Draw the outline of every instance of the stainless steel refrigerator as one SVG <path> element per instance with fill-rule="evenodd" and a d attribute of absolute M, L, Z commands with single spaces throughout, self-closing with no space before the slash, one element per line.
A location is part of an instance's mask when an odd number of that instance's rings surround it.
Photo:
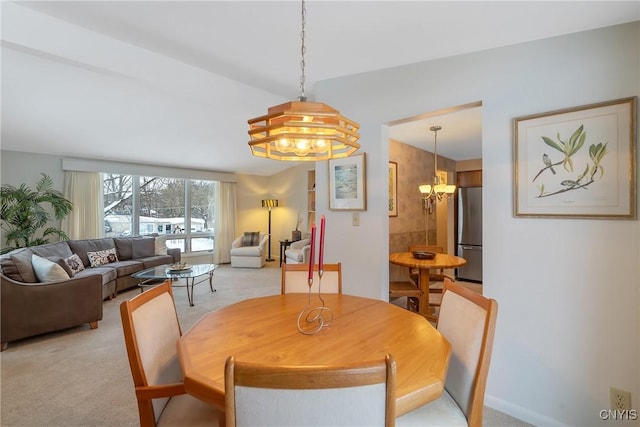
<path fill-rule="evenodd" d="M 482 283 L 482 187 L 463 187 L 458 189 L 458 224 L 457 247 L 457 255 L 465 259 L 467 262 L 464 266 L 457 268 L 457 278 L 461 280 L 467 280 Z"/>

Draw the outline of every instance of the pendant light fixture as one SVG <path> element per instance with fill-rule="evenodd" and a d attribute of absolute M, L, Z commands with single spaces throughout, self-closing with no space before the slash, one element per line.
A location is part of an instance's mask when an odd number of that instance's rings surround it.
<path fill-rule="evenodd" d="M 301 19 L 301 62 L 300 95 L 297 101 L 293 101 L 268 108 L 268 114 L 248 120 L 250 141 L 249 145 L 254 156 L 269 158 L 284 161 L 314 161 L 348 157 L 361 147 L 357 142 L 359 138 L 357 123 L 342 116 L 338 110 L 324 103 L 308 102 L 305 95 L 305 28 L 306 12 L 305 1 L 302 0 Z"/>
<path fill-rule="evenodd" d="M 422 198 L 425 204 L 425 208 L 430 212 L 432 206 L 436 201 L 440 201 L 454 193 L 456 188 L 456 185 L 449 185 L 440 183 L 440 177 L 438 176 L 437 159 L 437 133 L 442 129 L 441 126 L 433 126 L 429 128 L 434 134 L 434 169 L 433 184 L 424 184 L 419 186 L 419 190 L 422 196 Z"/>

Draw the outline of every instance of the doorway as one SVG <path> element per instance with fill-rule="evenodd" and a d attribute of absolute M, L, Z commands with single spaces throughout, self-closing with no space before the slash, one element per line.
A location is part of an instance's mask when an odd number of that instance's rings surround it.
<path fill-rule="evenodd" d="M 455 195 L 433 204 L 431 211 L 426 209 L 418 188 L 422 184 L 432 184 L 434 173 L 434 148 L 436 135 L 430 129 L 433 125 L 442 127 L 437 133 L 437 164 L 440 176 L 449 184 L 456 184 L 457 172 L 461 170 L 481 169 L 482 159 L 482 101 L 471 103 L 430 112 L 394 121 L 389 123 L 389 161 L 397 164 L 397 216 L 389 216 L 389 252 L 405 252 L 410 244 L 428 244 L 442 246 L 446 253 L 456 255 L 457 251 Z M 403 280 L 406 275 L 404 269 L 391 265 L 390 270 L 390 280 Z"/>

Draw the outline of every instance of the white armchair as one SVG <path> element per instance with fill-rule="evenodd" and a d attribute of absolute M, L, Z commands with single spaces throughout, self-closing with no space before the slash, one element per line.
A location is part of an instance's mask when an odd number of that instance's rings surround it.
<path fill-rule="evenodd" d="M 285 252 L 285 263 L 290 264 L 304 264 L 309 262 L 310 250 L 310 239 L 303 239 L 292 243 L 289 247 Z"/>
<path fill-rule="evenodd" d="M 238 237 L 232 242 L 230 253 L 231 263 L 231 267 L 238 267 L 261 268 L 264 266 L 266 258 L 266 247 L 268 239 L 268 234 L 259 233 L 258 245 L 249 245 L 248 246 L 246 236 L 251 233 L 246 233 Z"/>

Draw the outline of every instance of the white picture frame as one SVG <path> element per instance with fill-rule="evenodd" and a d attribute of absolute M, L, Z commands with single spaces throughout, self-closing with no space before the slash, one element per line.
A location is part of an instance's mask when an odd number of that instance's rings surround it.
<path fill-rule="evenodd" d="M 331 159 L 328 162 L 329 174 L 329 210 L 357 211 L 362 211 L 366 210 L 366 160 L 365 153 L 354 155 L 345 158 Z"/>
<path fill-rule="evenodd" d="M 637 97 L 626 98 L 521 117 L 514 118 L 514 217 L 580 218 L 636 219 L 636 111 Z"/>

